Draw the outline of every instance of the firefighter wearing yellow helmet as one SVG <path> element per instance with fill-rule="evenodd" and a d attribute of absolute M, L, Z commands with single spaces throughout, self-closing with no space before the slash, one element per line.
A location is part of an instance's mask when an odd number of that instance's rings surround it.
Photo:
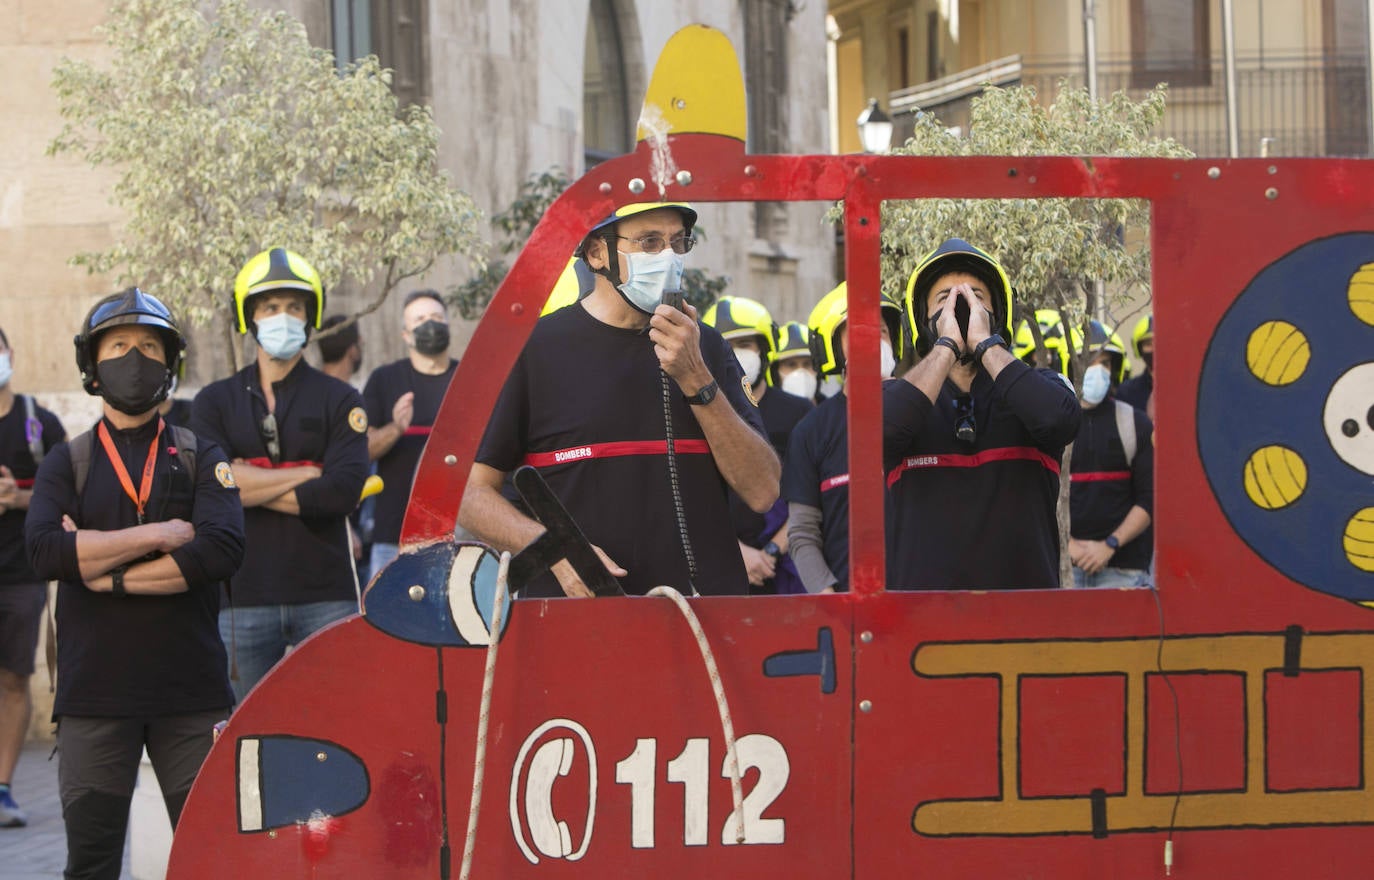
<path fill-rule="evenodd" d="M 891 489 L 887 572 L 892 588 L 1046 588 L 1059 584 L 1059 539 L 1055 513 L 1062 450 L 1076 436 L 1082 413 L 1075 395 L 1053 371 L 1031 368 L 1007 350 L 1013 293 L 1007 272 L 991 255 L 965 241 L 952 238 L 922 258 L 909 279 L 903 304 L 905 328 L 922 359 L 898 381 L 884 384 L 884 463 Z"/>
<path fill-rule="evenodd" d="M 602 570 L 580 571 L 568 565 L 512 584 L 528 596 L 588 596 L 598 589 L 642 594 L 661 583 L 702 593 L 744 593 L 748 585 L 730 518 L 725 486 L 734 490 L 752 511 L 767 512 L 777 497 L 778 459 L 766 440 L 758 410 L 749 399 L 738 362 L 717 330 L 700 325 L 692 304 L 675 305 L 687 257 L 695 244 L 696 209 L 681 203 L 640 203 L 616 209 L 591 227 L 576 254 L 594 275 L 592 290 L 576 304 L 540 317 L 509 376 L 475 457 L 460 512 L 460 525 L 496 548 L 518 552 L 545 531 L 543 526 L 518 510 L 500 494 L 506 476 L 524 464 L 536 468 L 590 542 L 601 550 Z"/>
<path fill-rule="evenodd" d="M 1145 371 L 1123 382 L 1117 392 L 1118 398 L 1154 416 L 1154 392 L 1153 383 L 1154 345 L 1153 314 L 1146 314 L 1135 325 L 1132 335 L 1132 347 L 1135 354 L 1145 365 Z"/>
<path fill-rule="evenodd" d="M 813 362 L 833 383 L 835 389 L 795 429 L 784 466 L 783 495 L 788 504 L 790 552 L 807 593 L 847 591 L 849 582 L 849 498 L 848 494 L 847 397 L 843 394 L 848 332 L 847 285 L 843 282 L 819 300 L 810 315 L 808 333 Z M 885 375 L 893 369 L 892 337 L 897 332 L 900 308 L 884 297 L 881 303 L 882 369 Z"/>
<path fill-rule="evenodd" d="M 196 432 L 220 447 L 232 463 L 232 479 L 239 485 L 244 512 L 246 547 L 243 564 L 231 580 L 230 608 L 221 609 L 219 623 L 223 643 L 234 651 L 239 677 L 232 683 L 239 701 L 290 647 L 320 628 L 357 611 L 357 586 L 346 516 L 355 508 L 369 470 L 366 411 L 360 394 L 344 381 L 325 375 L 304 360 L 304 346 L 311 330 L 319 328 L 325 303 L 324 285 L 318 272 L 301 254 L 274 246 L 251 257 L 237 275 L 232 293 L 238 332 L 252 334 L 259 346 L 253 361 L 235 375 L 206 386 L 194 400 L 192 422 Z"/>
<path fill-rule="evenodd" d="M 745 390 L 757 404 L 769 440 L 781 460 L 785 460 L 792 431 L 812 407 L 811 401 L 769 388 L 765 366 L 775 350 L 776 324 L 766 307 L 754 300 L 736 296 L 723 296 L 706 310 L 702 322 L 718 331 L 731 347 L 744 375 Z M 786 504 L 779 499 L 770 511 L 759 515 L 731 496 L 731 515 L 752 593 L 801 593 L 801 584 L 787 555 Z"/>
<path fill-rule="evenodd" d="M 807 400 L 814 400 L 817 390 L 817 376 L 809 343 L 810 336 L 806 325 L 793 320 L 782 325 L 777 330 L 774 350 L 770 356 L 767 378 L 770 386 L 779 387 L 784 391 Z"/>

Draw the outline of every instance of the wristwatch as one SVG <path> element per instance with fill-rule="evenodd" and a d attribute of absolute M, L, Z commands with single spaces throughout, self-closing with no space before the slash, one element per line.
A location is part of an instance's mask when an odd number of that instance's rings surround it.
<path fill-rule="evenodd" d="M 1005 347 L 1007 344 L 1003 337 L 999 334 L 994 333 L 986 338 L 976 346 L 972 354 L 972 360 L 976 363 L 980 365 L 987 350 L 992 347 L 999 346 Z"/>
<path fill-rule="evenodd" d="M 111 592 L 113 596 L 122 597 L 126 595 L 126 591 L 124 583 L 124 576 L 128 566 L 120 566 L 110 570 L 111 578 Z"/>
<path fill-rule="evenodd" d="M 713 380 L 708 385 L 704 386 L 694 395 L 684 395 L 685 401 L 690 405 L 696 406 L 701 405 L 707 405 L 717 396 L 719 389 L 718 383 Z"/>
<path fill-rule="evenodd" d="M 765 554 L 777 559 L 781 554 L 780 549 L 776 543 L 770 540 L 761 550 Z"/>
<path fill-rule="evenodd" d="M 1119 548 L 1120 542 L 1118 538 L 1113 534 L 1111 534 L 1105 538 L 1104 543 L 1111 549 L 1115 551 Z"/>

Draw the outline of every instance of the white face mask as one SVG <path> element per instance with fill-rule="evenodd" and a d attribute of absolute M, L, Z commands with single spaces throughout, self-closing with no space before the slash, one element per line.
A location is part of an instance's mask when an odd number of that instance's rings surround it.
<path fill-rule="evenodd" d="M 750 386 L 755 385 L 758 381 L 762 365 L 762 359 L 758 352 L 745 348 L 735 348 L 734 353 L 744 375 Z"/>
<path fill-rule="evenodd" d="M 792 371 L 782 378 L 781 387 L 784 392 L 809 400 L 813 399 L 817 389 L 817 376 L 809 370 L 800 368 Z"/>
<path fill-rule="evenodd" d="M 305 321 L 282 312 L 256 322 L 256 338 L 260 347 L 275 359 L 288 360 L 298 354 L 304 346 L 307 338 Z"/>
<path fill-rule="evenodd" d="M 819 384 L 819 392 L 824 398 L 832 398 L 843 390 L 843 381 L 837 376 L 829 375 Z"/>
<path fill-rule="evenodd" d="M 12 377 L 12 367 L 11 356 L 8 351 L 0 355 L 0 387 L 4 387 L 8 385 Z"/>
<path fill-rule="evenodd" d="M 628 275 L 619 287 L 620 292 L 634 308 L 647 314 L 652 314 L 661 301 L 663 291 L 680 289 L 685 262 L 683 256 L 675 253 L 671 248 L 666 247 L 657 254 L 617 252 L 626 257 Z"/>
<path fill-rule="evenodd" d="M 886 378 L 892 376 L 896 366 L 896 361 L 891 343 L 886 340 L 880 340 L 880 373 L 881 377 Z"/>
<path fill-rule="evenodd" d="M 1087 368 L 1084 373 L 1082 396 L 1083 402 L 1094 406 L 1101 403 L 1105 398 L 1110 388 L 1110 373 L 1107 367 L 1101 364 L 1096 364 Z"/>

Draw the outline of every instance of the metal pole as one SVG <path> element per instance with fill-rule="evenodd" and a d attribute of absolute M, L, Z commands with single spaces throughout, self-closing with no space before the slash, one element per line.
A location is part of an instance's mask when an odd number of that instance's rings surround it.
<path fill-rule="evenodd" d="M 1097 63 L 1097 46 L 1095 32 L 1095 0 L 1083 0 L 1083 17 L 1085 49 L 1086 84 L 1090 98 L 1096 103 L 1098 96 Z M 1374 0 L 1368 1 L 1374 4 Z"/>
<path fill-rule="evenodd" d="M 1233 10 L 1233 0 L 1222 0 L 1222 15 L 1226 110 L 1228 145 L 1228 154 L 1232 159 L 1239 156 L 1239 130 L 1236 88 L 1234 19 Z"/>

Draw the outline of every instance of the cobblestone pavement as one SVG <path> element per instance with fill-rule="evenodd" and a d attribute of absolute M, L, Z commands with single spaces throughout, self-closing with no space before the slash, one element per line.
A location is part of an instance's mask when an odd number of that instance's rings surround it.
<path fill-rule="evenodd" d="M 12 785 L 15 798 L 28 815 L 29 823 L 25 828 L 0 828 L 0 876 L 12 880 L 60 880 L 66 860 L 65 833 L 58 792 L 57 759 L 48 760 L 53 747 L 53 742 L 31 741 L 26 745 L 20 758 Z M 129 868 L 129 850 L 126 843 L 124 867 L 120 880 L 133 880 Z"/>

